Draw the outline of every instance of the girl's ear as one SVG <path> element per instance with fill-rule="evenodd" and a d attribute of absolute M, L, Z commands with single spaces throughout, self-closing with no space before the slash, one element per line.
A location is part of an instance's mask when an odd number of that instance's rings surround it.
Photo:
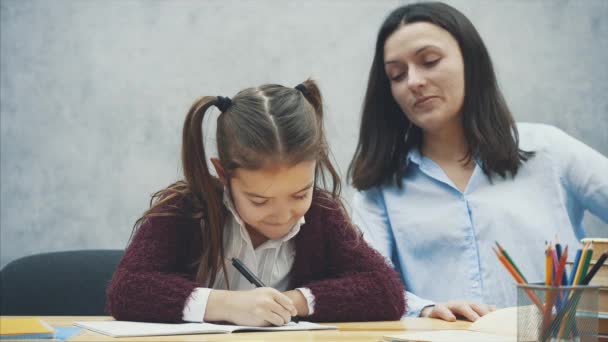
<path fill-rule="evenodd" d="M 219 159 L 215 158 L 210 158 L 210 159 L 212 163 L 221 182 L 225 185 L 226 183 L 225 173 L 224 170 L 219 161 Z"/>

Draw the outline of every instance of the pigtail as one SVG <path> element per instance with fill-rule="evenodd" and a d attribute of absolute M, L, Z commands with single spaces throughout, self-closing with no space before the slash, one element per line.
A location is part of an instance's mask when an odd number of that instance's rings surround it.
<path fill-rule="evenodd" d="M 193 200 L 204 208 L 205 214 L 201 221 L 202 243 L 202 249 L 196 278 L 197 282 L 202 283 L 208 279 L 209 286 L 213 285 L 220 267 L 225 273 L 223 242 L 223 230 L 225 215 L 219 189 L 220 185 L 216 177 L 212 176 L 209 170 L 204 145 L 202 124 L 209 107 L 218 104 L 219 98 L 206 96 L 197 100 L 191 107 L 186 117 L 183 128 L 182 147 L 182 163 L 185 180 L 192 192 Z"/>
<path fill-rule="evenodd" d="M 213 200 L 208 191 L 213 188 L 212 181 L 212 177 L 207 166 L 206 155 L 203 142 L 202 129 L 202 123 L 207 110 L 214 104 L 216 97 L 205 96 L 194 102 L 187 114 L 183 127 L 182 142 L 182 149 L 181 153 L 183 170 L 186 181 L 196 197 L 200 200 L 206 200 L 207 205 L 213 206 Z"/>
<path fill-rule="evenodd" d="M 345 219 L 349 223 L 343 227 L 346 229 L 355 229 L 357 232 L 357 238 L 354 242 L 353 249 L 363 240 L 361 231 L 353 224 L 342 200 L 340 196 L 341 188 L 341 180 L 339 175 L 330 159 L 330 150 L 326 139 L 324 127 L 324 113 L 321 92 L 315 81 L 309 79 L 295 87 L 301 91 L 314 110 L 316 115 L 320 137 L 319 136 L 321 147 L 318 162 L 315 172 L 315 178 L 320 181 L 324 189 L 328 189 L 327 182 L 326 171 L 331 176 L 332 188 L 331 196 L 332 202 L 338 205 L 338 210 L 342 211 Z M 323 203 L 319 204 L 327 208 L 335 206 L 331 204 L 327 206 Z M 305 89 L 300 88 L 302 85 Z"/>
<path fill-rule="evenodd" d="M 337 198 L 340 196 L 341 188 L 341 181 L 338 173 L 329 159 L 330 152 L 328 144 L 326 139 L 324 127 L 324 116 L 322 96 L 320 90 L 315 81 L 308 79 L 297 87 L 304 86 L 298 90 L 301 90 L 306 99 L 314 109 L 317 119 L 321 145 L 322 146 L 316 171 L 317 178 L 322 184 L 324 189 L 328 189 L 326 170 L 331 177 L 332 187 L 332 197 Z"/>

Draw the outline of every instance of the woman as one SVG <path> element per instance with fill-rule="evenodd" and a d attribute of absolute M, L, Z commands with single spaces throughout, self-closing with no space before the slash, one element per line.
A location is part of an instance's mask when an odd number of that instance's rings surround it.
<path fill-rule="evenodd" d="M 516 124 L 498 87 L 490 58 L 482 39 L 472 24 L 462 13 L 444 3 L 419 3 L 398 8 L 387 17 L 379 32 L 364 104 L 358 145 L 349 169 L 353 186 L 359 191 L 353 201 L 353 216 L 368 241 L 394 264 L 408 288 L 408 314 L 453 320 L 458 314 L 472 321 L 494 309 L 490 302 L 502 307 L 516 304 L 516 290 L 510 276 L 501 266 L 491 248 L 495 240 L 509 250 L 529 281 L 543 280 L 543 251 L 546 240 L 554 239 L 557 233 L 562 243 L 575 247 L 586 234 L 581 222 L 585 209 L 608 222 L 608 159 L 554 127 L 537 124 Z"/>

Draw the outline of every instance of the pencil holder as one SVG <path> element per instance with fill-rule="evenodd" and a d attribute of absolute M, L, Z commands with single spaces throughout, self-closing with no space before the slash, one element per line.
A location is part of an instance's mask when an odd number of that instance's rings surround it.
<path fill-rule="evenodd" d="M 537 284 L 518 284 L 517 289 L 518 311 L 517 342 L 539 341 L 546 342 L 567 341 L 594 342 L 598 341 L 598 286 L 548 286 Z"/>

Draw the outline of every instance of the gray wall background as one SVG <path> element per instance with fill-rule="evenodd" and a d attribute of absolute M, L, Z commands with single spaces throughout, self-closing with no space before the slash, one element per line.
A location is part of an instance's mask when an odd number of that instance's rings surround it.
<path fill-rule="evenodd" d="M 0 0 L 1 133 L 0 266 L 27 254 L 59 249 L 125 248 L 133 223 L 147 206 L 150 194 L 180 178 L 179 159 L 180 130 L 185 113 L 195 98 L 202 95 L 232 95 L 242 88 L 269 82 L 294 85 L 311 76 L 319 81 L 326 100 L 328 140 L 343 175 L 356 145 L 359 111 L 372 58 L 375 35 L 387 13 L 405 1 L 318 0 L 298 1 L 190 1 Z M 566 1 L 514 1 L 464 0 L 447 2 L 462 10 L 478 28 L 492 55 L 504 93 L 519 121 L 543 122 L 556 125 L 608 156 L 608 0 Z M 587 219 L 590 235 L 608 237 L 608 226 L 593 217 Z M 347 187 L 345 197 L 350 200 L 353 190 Z"/>

